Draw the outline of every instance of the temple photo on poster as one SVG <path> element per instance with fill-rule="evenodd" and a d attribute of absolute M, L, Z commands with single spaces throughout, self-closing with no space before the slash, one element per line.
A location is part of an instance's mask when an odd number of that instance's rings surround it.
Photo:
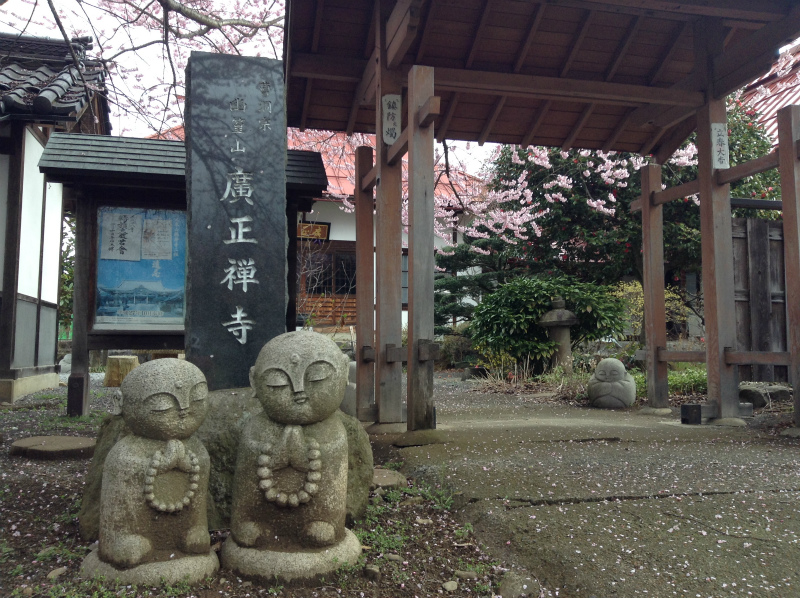
<path fill-rule="evenodd" d="M 186 214 L 182 211 L 103 206 L 98 209 L 98 257 L 94 330 L 183 330 L 185 302 L 186 238 Z"/>

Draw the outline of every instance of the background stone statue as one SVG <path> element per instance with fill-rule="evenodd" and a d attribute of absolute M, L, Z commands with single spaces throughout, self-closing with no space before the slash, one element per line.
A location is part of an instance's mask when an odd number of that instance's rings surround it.
<path fill-rule="evenodd" d="M 588 385 L 588 392 L 591 405 L 595 407 L 609 409 L 622 409 L 632 406 L 636 399 L 636 386 L 635 381 L 631 375 L 627 373 L 623 364 L 620 360 L 613 358 L 605 358 L 598 363 L 596 370 L 590 379 Z"/>
<path fill-rule="evenodd" d="M 158 584 L 162 578 L 173 583 L 186 579 L 190 582 L 197 582 L 214 572 L 219 565 L 215 552 L 210 549 L 206 507 L 210 463 L 207 451 L 194 434 L 206 416 L 208 391 L 203 373 L 189 362 L 176 359 L 159 359 L 145 364 L 132 371 L 122 383 L 122 416 L 132 433 L 119 440 L 108 453 L 104 464 L 100 505 L 99 549 L 87 555 L 82 567 L 84 575 L 101 575 L 127 583 Z"/>
<path fill-rule="evenodd" d="M 252 387 L 264 410 L 245 423 L 239 446 L 233 489 L 231 536 L 222 548 L 223 565 L 240 573 L 270 579 L 277 575 L 281 580 L 308 579 L 333 570 L 345 563 L 355 563 L 360 553 L 360 542 L 345 528 L 348 464 L 348 447 L 345 429 L 336 413 L 343 398 L 348 379 L 348 359 L 331 339 L 313 332 L 297 331 L 278 336 L 264 346 L 250 374 Z"/>

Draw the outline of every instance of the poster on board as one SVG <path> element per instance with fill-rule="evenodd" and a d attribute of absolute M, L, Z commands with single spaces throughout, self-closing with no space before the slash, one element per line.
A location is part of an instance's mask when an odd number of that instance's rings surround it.
<path fill-rule="evenodd" d="M 185 211 L 103 206 L 98 209 L 98 238 L 96 296 L 93 330 L 146 331 L 184 331 L 186 255 L 186 215 Z"/>

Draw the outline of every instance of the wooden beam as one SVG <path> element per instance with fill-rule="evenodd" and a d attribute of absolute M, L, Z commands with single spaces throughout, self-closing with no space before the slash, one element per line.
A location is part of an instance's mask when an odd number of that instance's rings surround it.
<path fill-rule="evenodd" d="M 305 87 L 299 129 L 302 133 L 306 130 L 308 111 L 310 103 L 313 84 L 314 79 L 307 79 Z"/>
<path fill-rule="evenodd" d="M 479 146 L 484 145 L 498 117 L 501 112 L 506 101 L 506 96 L 500 96 L 495 102 L 491 112 L 483 127 L 478 139 Z"/>
<path fill-rule="evenodd" d="M 376 90 L 375 94 L 376 168 L 376 193 L 377 215 L 376 238 L 380 240 L 376 247 L 376 371 L 375 398 L 378 409 L 378 422 L 383 423 L 397 423 L 405 421 L 402 391 L 402 363 L 387 361 L 387 350 L 391 347 L 401 347 L 401 321 L 402 307 L 401 300 L 402 218 L 402 166 L 399 162 L 393 166 L 388 163 L 388 147 L 383 138 L 383 106 L 382 97 L 387 94 L 402 94 L 402 85 L 389 71 L 386 56 L 385 29 L 381 14 L 376 11 Z"/>
<path fill-rule="evenodd" d="M 730 197 L 731 207 L 734 209 L 739 208 L 750 209 L 782 211 L 782 200 L 751 199 L 749 198 L 738 198 Z"/>
<path fill-rule="evenodd" d="M 629 109 L 620 120 L 604 144 L 602 150 L 605 152 L 611 151 L 619 138 L 625 131 L 635 111 L 634 109 Z"/>
<path fill-rule="evenodd" d="M 718 185 L 722 185 L 737 182 L 742 179 L 778 167 L 779 163 L 779 150 L 775 150 L 769 154 L 729 168 L 716 171 L 716 180 Z"/>
<path fill-rule="evenodd" d="M 646 361 L 647 395 L 649 407 L 664 408 L 669 406 L 669 397 L 667 373 L 667 365 L 657 359 L 658 347 L 666 347 L 666 319 L 664 277 L 663 207 L 654 205 L 651 200 L 656 191 L 661 190 L 661 166 L 657 164 L 648 164 L 641 169 L 642 237 L 643 264 L 644 318 L 647 357 Z"/>
<path fill-rule="evenodd" d="M 800 7 L 796 3 L 791 12 L 783 18 L 756 31 L 728 49 L 721 56 L 714 58 L 714 79 L 712 89 L 715 98 L 721 98 L 756 78 L 770 68 L 777 57 L 778 48 L 796 39 L 800 33 Z"/>
<path fill-rule="evenodd" d="M 454 93 L 449 103 L 446 111 L 441 121 L 438 132 L 436 136 L 437 141 L 441 143 L 446 137 L 449 127 L 449 126 L 460 100 L 460 93 Z"/>
<path fill-rule="evenodd" d="M 513 69 L 513 73 L 519 73 L 527 57 L 540 25 L 546 7 L 543 3 L 536 8 L 528 28 L 528 33 L 518 53 Z M 500 96 L 496 102 L 491 115 L 484 126 L 479 138 L 479 145 L 483 145 L 488 137 L 507 99 L 507 96 Z"/>
<path fill-rule="evenodd" d="M 612 6 L 626 9 L 643 8 L 651 15 L 661 12 L 666 13 L 678 13 L 691 16 L 722 17 L 733 19 L 764 21 L 778 20 L 786 14 L 788 3 L 782 0 L 674 0 L 651 0 L 645 3 L 638 0 L 588 0 L 579 5 L 594 4 L 602 5 L 607 10 Z"/>
<path fill-rule="evenodd" d="M 566 60 L 562 66 L 560 73 L 560 77 L 563 78 L 567 75 L 580 50 L 580 47 L 590 29 L 594 12 L 589 10 L 584 16 L 578 33 L 571 45 L 572 48 Z"/>
<path fill-rule="evenodd" d="M 785 352 L 747 351 L 725 351 L 726 362 L 731 365 L 782 365 L 787 366 L 791 365 L 791 352 Z"/>
<path fill-rule="evenodd" d="M 417 114 L 417 125 L 420 127 L 426 127 L 432 124 L 437 117 L 441 114 L 441 98 L 438 96 L 430 96 L 425 102 Z"/>
<path fill-rule="evenodd" d="M 472 65 L 475 57 L 480 39 L 488 22 L 488 18 L 493 0 L 487 0 L 479 22 L 475 30 L 469 54 L 465 62 L 465 69 L 469 69 Z M 460 93 L 456 92 L 451 99 L 446 112 L 440 124 L 436 137 L 437 141 L 441 143 L 445 139 L 449 129 L 450 124 L 461 98 Z M 438 68 L 437 70 L 437 79 L 438 77 Z"/>
<path fill-rule="evenodd" d="M 375 343 L 374 334 L 374 220 L 373 216 L 374 206 L 372 189 L 364 190 L 357 185 L 354 194 L 354 199 L 356 226 L 356 278 L 358 282 L 356 286 L 356 354 L 362 358 L 356 360 L 356 412 L 359 421 L 374 421 L 377 414 L 374 390 L 375 381 L 374 350 Z M 357 181 L 362 179 L 373 167 L 373 148 L 366 146 L 356 148 L 355 157 L 355 176 Z M 364 359 L 368 354 L 370 349 L 374 354 L 371 362 Z"/>
<path fill-rule="evenodd" d="M 569 135 L 565 140 L 561 147 L 562 150 L 566 151 L 570 149 L 578 135 L 590 118 L 594 110 L 595 104 L 588 104 L 585 108 L 573 127 Z"/>
<path fill-rule="evenodd" d="M 292 69 L 289 76 L 355 83 L 362 81 L 365 66 L 368 61 L 361 59 L 344 59 L 323 55 L 318 55 L 306 53 L 295 53 L 292 57 Z"/>
<path fill-rule="evenodd" d="M 702 272 L 704 295 L 708 381 L 708 400 L 719 407 L 719 417 L 739 417 L 738 378 L 738 369 L 726 362 L 725 348 L 736 349 L 736 328 L 733 324 L 736 320 L 733 275 L 734 271 L 733 258 L 731 213 L 728 185 L 717 186 L 714 173 L 711 123 L 727 123 L 725 100 L 715 100 L 698 112 L 698 180 L 700 184 L 700 200 Z"/>
<path fill-rule="evenodd" d="M 640 155 L 645 156 L 650 154 L 653 148 L 664 135 L 668 129 L 664 128 L 660 128 L 641 146 L 638 152 Z"/>
<path fill-rule="evenodd" d="M 700 92 L 669 88 L 654 88 L 646 86 L 574 79 L 446 68 L 437 68 L 437 90 L 478 94 L 501 94 L 529 98 L 553 99 L 562 101 L 568 99 L 632 105 L 650 103 L 671 106 L 686 106 L 695 109 L 703 104 L 704 96 Z"/>
<path fill-rule="evenodd" d="M 367 191 L 373 188 L 376 184 L 378 170 L 376 165 L 361 179 L 361 187 L 363 191 Z"/>
<path fill-rule="evenodd" d="M 371 104 L 374 100 L 376 81 L 376 67 L 378 59 L 375 50 L 364 67 L 361 80 L 354 93 L 346 127 L 346 135 L 352 135 L 360 106 L 366 104 Z"/>
<path fill-rule="evenodd" d="M 398 0 L 386 24 L 387 40 L 386 54 L 388 68 L 393 69 L 399 66 L 417 35 L 419 31 L 420 17 L 422 0 Z"/>
<path fill-rule="evenodd" d="M 706 351 L 673 351 L 667 350 L 663 347 L 658 347 L 658 360 L 662 362 L 683 362 L 704 363 L 706 360 Z"/>
<path fill-rule="evenodd" d="M 676 24 L 671 36 L 672 42 L 667 50 L 661 57 L 655 69 L 651 74 L 649 78 L 649 85 L 654 85 L 660 79 L 670 62 L 681 45 L 681 40 L 690 31 L 690 23 L 686 22 Z"/>
<path fill-rule="evenodd" d="M 545 9 L 545 4 L 541 4 L 535 10 L 528 28 L 528 32 L 522 46 L 518 52 L 516 60 L 513 69 L 513 73 L 519 73 L 528 55 L 529 51 L 538 31 Z"/>
<path fill-rule="evenodd" d="M 432 15 L 433 15 L 438 0 L 430 0 L 424 4 L 426 4 L 425 9 L 425 13 L 423 17 L 424 23 L 422 27 L 422 33 L 416 56 L 414 63 L 419 65 L 422 61 L 430 39 L 432 27 L 430 24 L 436 22 Z"/>
<path fill-rule="evenodd" d="M 400 163 L 408 150 L 409 138 L 409 128 L 405 127 L 402 131 L 398 138 L 387 150 L 387 164 L 391 166 Z"/>
<path fill-rule="evenodd" d="M 800 301 L 796 301 L 800 294 L 800 165 L 796 156 L 797 141 L 800 140 L 800 105 L 781 108 L 778 113 L 779 159 L 783 208 L 784 263 L 785 265 L 786 297 L 794 300 L 786 300 L 786 312 L 787 348 L 791 358 L 788 368 L 789 382 L 796 388 L 800 388 Z M 795 392 L 794 397 L 794 426 L 800 428 L 800 392 Z"/>
<path fill-rule="evenodd" d="M 315 13 L 314 29 L 312 34 L 311 53 L 316 54 L 318 50 L 324 7 L 324 0 L 317 0 L 316 4 Z M 299 129 L 305 132 L 308 112 L 313 85 L 313 79 L 307 79 L 305 88 Z"/>
<path fill-rule="evenodd" d="M 700 190 L 700 185 L 699 180 L 694 180 L 683 184 L 654 192 L 652 198 L 652 204 L 657 206 L 665 204 L 675 200 L 684 198 L 688 196 L 698 194 Z M 631 203 L 630 208 L 631 212 L 641 211 L 642 207 L 642 198 Z"/>
<path fill-rule="evenodd" d="M 654 157 L 657 163 L 664 164 L 693 132 L 696 130 L 697 124 L 696 114 L 692 114 L 682 122 L 674 127 L 669 133 L 661 139 L 658 148 L 654 153 Z"/>
<path fill-rule="evenodd" d="M 528 132 L 521 142 L 522 147 L 526 147 L 532 144 L 534 138 L 545 118 L 552 104 L 552 100 L 548 100 L 543 103 Z"/>
<path fill-rule="evenodd" d="M 486 0 L 482 14 L 478 25 L 473 37 L 473 41 L 465 65 L 467 69 L 471 68 L 476 56 L 480 40 L 488 23 L 490 11 L 494 0 Z"/>
<path fill-rule="evenodd" d="M 434 95 L 434 68 L 414 65 L 408 75 L 408 124 L 409 135 L 408 170 L 408 203 L 409 217 L 408 238 L 409 282 L 408 305 L 408 355 L 407 380 L 408 430 L 431 429 L 436 426 L 433 396 L 433 361 L 420 359 L 433 343 L 434 333 L 434 274 L 435 270 L 434 251 L 434 141 L 433 126 L 419 126 L 419 114 Z"/>
<path fill-rule="evenodd" d="M 615 75 L 620 66 L 641 26 L 643 20 L 643 16 L 638 16 L 633 20 L 633 24 L 629 28 L 627 33 L 615 51 L 615 57 L 606 72 L 604 78 L 605 81 L 610 81 Z"/>

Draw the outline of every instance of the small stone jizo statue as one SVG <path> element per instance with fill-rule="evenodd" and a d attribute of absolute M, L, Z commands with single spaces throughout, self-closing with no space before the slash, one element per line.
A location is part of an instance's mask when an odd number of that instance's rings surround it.
<path fill-rule="evenodd" d="M 251 371 L 251 384 L 264 410 L 245 423 L 240 442 L 233 488 L 231 535 L 222 549 L 223 565 L 242 574 L 271 579 L 277 575 L 281 580 L 308 579 L 333 570 L 345 563 L 355 562 L 360 554 L 360 543 L 345 526 L 348 463 L 348 448 L 345 429 L 335 414 L 343 398 L 348 379 L 348 359 L 331 339 L 313 332 L 297 331 L 278 336 L 265 345 Z"/>
<path fill-rule="evenodd" d="M 105 461 L 101 494 L 99 548 L 84 559 L 84 574 L 101 575 L 127 583 L 159 583 L 162 578 L 167 580 L 197 582 L 214 572 L 219 565 L 215 552 L 210 549 L 206 505 L 210 464 L 207 450 L 194 434 L 205 418 L 208 406 L 206 381 L 201 371 L 191 363 L 176 359 L 159 359 L 144 364 L 127 375 L 121 386 L 123 419 L 132 433 L 118 441 L 110 451 Z"/>
<path fill-rule="evenodd" d="M 590 379 L 588 385 L 588 392 L 591 405 L 595 407 L 607 409 L 622 409 L 632 406 L 636 399 L 636 384 L 632 376 L 626 372 L 624 364 L 620 360 L 613 358 L 605 358 L 598 363 L 596 370 Z"/>

